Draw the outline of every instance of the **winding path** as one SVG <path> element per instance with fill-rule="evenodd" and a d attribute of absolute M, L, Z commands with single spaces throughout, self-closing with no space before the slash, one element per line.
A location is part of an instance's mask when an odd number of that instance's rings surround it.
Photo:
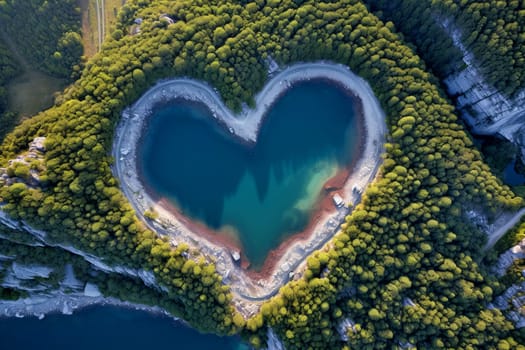
<path fill-rule="evenodd" d="M 523 215 L 525 215 L 525 208 L 523 208 L 510 217 L 506 219 L 506 223 L 491 233 L 489 232 L 488 241 L 484 249 L 488 250 L 493 247 L 496 243 L 505 233 L 516 225 L 520 220 Z"/>
<path fill-rule="evenodd" d="M 96 5 L 95 3 L 97 17 L 97 21 L 98 45 L 98 49 L 100 52 L 102 45 L 103 41 L 105 37 L 105 0 L 96 0 Z"/>
<path fill-rule="evenodd" d="M 383 145 L 386 132 L 385 115 L 368 83 L 354 74 L 345 66 L 326 62 L 295 64 L 285 69 L 270 80 L 256 98 L 256 110 L 245 110 L 238 115 L 233 114 L 224 104 L 221 98 L 212 87 L 202 82 L 189 79 L 177 79 L 160 82 L 148 91 L 132 106 L 124 111 L 122 119 L 117 128 L 113 148 L 113 154 L 115 161 L 113 172 L 120 181 L 123 193 L 130 201 L 136 212 L 137 216 L 156 232 L 171 237 L 174 244 L 185 242 L 215 262 L 219 273 L 230 287 L 239 310 L 247 314 L 254 303 L 266 300 L 276 294 L 281 286 L 289 280 L 290 276 L 312 252 L 319 249 L 333 238 L 350 209 L 342 208 L 322 219 L 316 226 L 310 238 L 304 241 L 298 241 L 290 245 L 277 264 L 273 273 L 265 280 L 253 280 L 239 267 L 232 260 L 228 249 L 203 239 L 183 225 L 169 212 L 149 197 L 137 173 L 136 162 L 136 149 L 146 120 L 156 104 L 179 98 L 205 103 L 212 112 L 214 117 L 219 120 L 236 136 L 250 142 L 256 142 L 259 125 L 267 110 L 280 95 L 298 81 L 320 78 L 328 79 L 338 83 L 355 94 L 361 101 L 366 135 L 362 154 L 343 189 L 345 202 L 357 204 L 360 200 L 360 194 L 373 181 L 382 162 Z M 159 218 L 153 221 L 144 218 L 143 213 L 152 207 L 159 214 Z"/>

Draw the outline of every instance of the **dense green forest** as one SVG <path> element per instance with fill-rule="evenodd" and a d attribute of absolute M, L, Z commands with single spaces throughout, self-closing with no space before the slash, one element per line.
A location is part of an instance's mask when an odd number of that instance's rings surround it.
<path fill-rule="evenodd" d="M 7 112 L 8 102 L 7 84 L 13 77 L 20 73 L 20 69 L 13 57 L 11 53 L 6 46 L 0 39 L 0 142 L 4 138 L 8 131 L 10 131 L 16 119 L 16 114 L 11 112 Z"/>
<path fill-rule="evenodd" d="M 525 36 L 523 35 L 525 27 L 525 4 L 517 0 L 495 1 L 461 0 L 365 0 L 373 12 L 377 14 L 384 20 L 393 21 L 398 29 L 417 47 L 418 52 L 442 78 L 460 68 L 462 55 L 453 43 L 443 24 L 446 19 L 461 30 L 463 43 L 474 55 L 486 80 L 506 95 L 511 96 L 522 90 L 525 85 Z"/>
<path fill-rule="evenodd" d="M 59 1 L 35 0 L 28 1 L 0 0 L 0 34 L 4 34 L 0 38 L 0 142 L 19 120 L 15 111 L 8 111 L 8 83 L 15 77 L 21 74 L 27 68 L 11 50 L 15 47 L 19 54 L 31 67 L 57 77 L 76 79 L 81 69 L 83 51 L 80 34 L 80 15 L 76 0 Z M 8 37 L 12 43 L 12 47 L 3 42 L 2 37 Z"/>
<path fill-rule="evenodd" d="M 461 30 L 463 43 L 474 55 L 483 75 L 488 82 L 510 97 L 524 89 L 525 85 L 525 5 L 519 1 L 506 1 L 492 2 L 472 0 L 465 1 L 453 0 L 426 1 L 398 0 L 389 1 L 379 0 L 365 0 L 371 11 L 386 21 L 392 21 L 409 42 L 413 44 L 418 53 L 441 79 L 463 68 L 462 54 L 456 47 L 443 25 L 445 18 Z M 498 175 L 502 174 L 504 166 L 516 156 L 516 149 L 503 141 L 493 140 L 484 144 L 482 150 L 486 160 Z M 520 228 L 511 231 L 498 243 L 496 251 L 501 252 L 516 244 L 525 237 L 525 225 Z M 522 197 L 525 192 L 524 186 L 515 189 Z M 525 168 L 520 170 L 525 174 Z"/>
<path fill-rule="evenodd" d="M 83 51 L 80 33 L 80 10 L 77 6 L 77 0 L 0 0 L 0 30 L 4 31 L 14 42 L 21 55 L 36 68 L 57 77 L 70 78 L 73 70 L 78 72 Z"/>
<path fill-rule="evenodd" d="M 471 209 L 494 216 L 504 210 L 515 210 L 524 203 L 493 175 L 461 125 L 450 104 L 420 58 L 403 41 L 391 22 L 383 23 L 359 1 L 277 1 L 131 0 L 122 8 L 118 22 L 101 53 L 88 62 L 79 79 L 69 90 L 70 99 L 24 123 L 7 136 L 0 150 L 0 166 L 26 149 L 35 136 L 46 136 L 46 152 L 40 187 L 28 187 L 22 182 L 0 188 L 4 209 L 14 218 L 24 220 L 47 232 L 51 241 L 68 243 L 104 258 L 106 262 L 151 270 L 166 292 L 140 289 L 136 281 L 106 283 L 112 294 L 170 304 L 169 310 L 201 330 L 225 334 L 241 333 L 255 346 L 264 345 L 267 326 L 271 326 L 289 349 L 384 349 L 409 342 L 422 349 L 439 348 L 465 349 L 482 347 L 505 349 L 518 347 L 514 327 L 499 310 L 486 307 L 504 287 L 490 276 L 480 263 L 485 236 L 465 219 L 465 211 Z M 263 305 L 259 314 L 246 321 L 230 304 L 231 294 L 208 259 L 183 244 L 176 245 L 146 229 L 120 191 L 110 169 L 113 131 L 122 110 L 161 77 L 188 76 L 205 80 L 217 88 L 229 106 L 238 110 L 242 102 L 250 103 L 267 78 L 266 60 L 269 55 L 283 65 L 299 61 L 328 60 L 345 64 L 369 82 L 385 110 L 390 131 L 380 179 L 370 186 L 330 247 L 309 257 L 304 277 L 283 287 L 279 295 Z M 347 331 L 348 341 L 342 341 L 337 332 L 338 325 L 347 317 L 355 325 Z M 135 18 L 143 18 L 140 34 L 129 34 Z M 166 13 L 175 23 L 159 18 Z"/>

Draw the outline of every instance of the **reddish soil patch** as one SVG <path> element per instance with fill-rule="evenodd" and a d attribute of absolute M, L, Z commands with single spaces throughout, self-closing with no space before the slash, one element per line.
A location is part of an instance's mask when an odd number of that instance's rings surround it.
<path fill-rule="evenodd" d="M 270 251 L 267 256 L 261 269 L 257 271 L 255 270 L 247 270 L 246 273 L 251 279 L 266 279 L 272 275 L 285 252 L 293 245 L 298 242 L 308 240 L 313 233 L 316 226 L 328 216 L 336 211 L 332 196 L 340 190 L 342 186 L 335 188 L 332 185 L 330 191 L 323 190 L 322 198 L 317 205 L 312 215 L 306 228 L 302 231 L 291 236 L 284 241 L 276 248 Z M 327 184 L 332 180 L 339 180 L 344 177 L 344 180 L 348 179 L 349 172 L 346 168 L 328 181 Z M 346 181 L 342 181 L 343 186 Z"/>
<path fill-rule="evenodd" d="M 219 231 L 214 230 L 210 228 L 203 223 L 191 219 L 186 216 L 175 206 L 167 199 L 163 197 L 156 203 L 167 210 L 175 216 L 179 222 L 196 235 L 205 239 L 212 243 L 222 247 L 225 247 L 232 252 L 236 251 L 240 253 L 241 257 L 241 267 L 244 269 L 248 269 L 250 265 L 250 262 L 244 254 L 239 239 L 234 235 Z"/>
<path fill-rule="evenodd" d="M 356 147 L 353 155 L 351 164 L 337 173 L 324 184 L 320 199 L 314 209 L 307 226 L 304 230 L 289 237 L 285 240 L 276 248 L 269 252 L 260 270 L 249 269 L 251 264 L 247 257 L 243 252 L 242 246 L 239 240 L 235 235 L 229 234 L 211 229 L 204 224 L 200 222 L 192 220 L 184 215 L 178 208 L 173 205 L 165 198 L 160 198 L 157 203 L 175 215 L 180 222 L 190 231 L 216 245 L 225 247 L 232 252 L 237 251 L 241 254 L 240 266 L 252 280 L 257 280 L 266 279 L 273 274 L 284 253 L 296 242 L 305 241 L 310 237 L 319 222 L 325 219 L 328 215 L 332 214 L 337 210 L 332 198 L 337 192 L 344 198 L 345 196 L 340 192 L 345 185 L 353 171 L 358 160 L 361 158 L 366 140 L 366 136 L 363 112 L 362 100 L 349 91 L 346 92 L 355 99 L 354 110 L 356 118 L 358 135 L 357 136 L 360 140 L 359 147 Z"/>
<path fill-rule="evenodd" d="M 332 198 L 345 184 L 351 172 L 349 168 L 342 170 L 326 182 L 320 200 L 316 206 L 306 228 L 302 231 L 291 236 L 284 241 L 276 248 L 269 252 L 260 270 L 253 270 L 248 268 L 252 265 L 243 251 L 242 246 L 238 238 L 234 235 L 211 229 L 203 223 L 193 220 L 185 216 L 177 207 L 172 204 L 165 198 L 161 198 L 157 203 L 175 216 L 188 230 L 212 243 L 226 248 L 232 252 L 237 251 L 241 254 L 240 266 L 251 279 L 265 279 L 272 275 L 281 258 L 291 245 L 297 242 L 307 240 L 313 232 L 319 222 L 325 219 L 327 215 L 334 213 L 336 209 L 334 204 Z"/>

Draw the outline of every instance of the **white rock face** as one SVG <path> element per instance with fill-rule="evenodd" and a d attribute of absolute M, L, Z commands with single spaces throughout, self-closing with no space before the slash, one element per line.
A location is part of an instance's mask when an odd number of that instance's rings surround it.
<path fill-rule="evenodd" d="M 129 308 L 137 310 L 143 310 L 154 313 L 170 316 L 166 311 L 158 307 L 152 307 L 144 305 L 125 302 L 114 298 L 94 297 L 85 296 L 83 291 L 70 293 L 66 293 L 61 289 L 57 290 L 51 290 L 44 293 L 30 293 L 30 297 L 14 300 L 0 300 L 0 317 L 18 317 L 33 316 L 42 319 L 46 314 L 54 312 L 62 312 L 63 314 L 70 315 L 76 310 L 92 305 L 112 305 Z M 178 319 L 173 317 L 174 321 Z"/>
<path fill-rule="evenodd" d="M 474 133 L 484 135 L 492 135 L 499 134 L 518 146 L 521 150 L 521 157 L 525 162 L 525 88 L 520 91 L 514 98 L 510 99 L 488 84 L 482 76 L 472 54 L 463 44 L 461 31 L 449 20 L 443 20 L 442 24 L 452 38 L 455 45 L 463 54 L 463 58 L 466 68 L 461 71 L 446 78 L 444 82 L 450 95 L 457 97 L 457 107 L 460 111 L 464 119 L 469 125 Z"/>
<path fill-rule="evenodd" d="M 74 254 L 81 256 L 95 268 L 104 272 L 109 273 L 116 273 L 133 277 L 136 277 L 142 280 L 144 284 L 150 287 L 156 288 L 163 291 L 167 290 L 165 286 L 158 285 L 154 275 L 152 271 L 147 271 L 143 269 L 136 269 L 130 268 L 123 266 L 110 266 L 105 263 L 99 258 L 93 255 L 86 253 L 71 246 L 63 245 L 55 245 L 61 248 Z"/>
<path fill-rule="evenodd" d="M 61 244 L 50 244 L 46 241 L 47 233 L 41 230 L 35 229 L 23 222 L 21 223 L 10 218 L 6 213 L 2 211 L 0 206 L 0 224 L 4 224 L 12 229 L 23 230 L 31 234 L 45 245 L 54 247 L 58 247 L 76 255 L 82 256 L 83 258 L 97 269 L 109 273 L 116 273 L 139 278 L 148 286 L 156 288 L 162 291 L 168 291 L 165 286 L 158 285 L 155 277 L 152 271 L 147 271 L 143 269 L 135 269 L 122 266 L 110 266 L 98 257 L 84 252 L 69 245 Z"/>
<path fill-rule="evenodd" d="M 92 298 L 99 297 L 102 295 L 100 291 L 97 286 L 93 284 L 88 282 L 85 286 L 84 289 L 84 296 L 89 297 L 94 297 Z"/>
<path fill-rule="evenodd" d="M 62 308 L 62 314 L 67 315 L 71 315 L 73 314 L 73 310 L 69 302 L 64 302 Z"/>
<path fill-rule="evenodd" d="M 9 271 L 4 277 L 1 282 L 0 285 L 1 287 L 6 288 L 15 288 L 20 289 L 19 287 L 21 283 L 21 281 L 17 279 L 16 279 L 11 271 Z"/>
<path fill-rule="evenodd" d="M 46 266 L 32 265 L 22 265 L 16 262 L 13 262 L 11 267 L 15 277 L 21 280 L 28 280 L 33 279 L 38 277 L 41 278 L 48 278 L 53 269 Z"/>
<path fill-rule="evenodd" d="M 21 228 L 26 231 L 30 233 L 34 236 L 44 242 L 47 236 L 47 233 L 41 230 L 40 230 L 33 228 L 26 223 L 24 222 L 21 223 Z"/>
<path fill-rule="evenodd" d="M 283 350 L 285 349 L 283 344 L 276 334 L 275 333 L 272 328 L 269 328 L 267 333 L 268 339 L 268 345 L 267 350 Z"/>
<path fill-rule="evenodd" d="M 24 284 L 24 280 L 18 279 L 12 272 L 8 272 L 5 276 L 3 280 L 1 281 L 0 286 L 6 288 L 12 288 L 28 292 L 42 292 L 47 290 L 48 288 L 45 284 L 40 283 L 35 286 L 29 287 Z"/>
<path fill-rule="evenodd" d="M 62 287 L 72 289 L 78 290 L 84 286 L 83 282 L 77 279 L 74 273 L 73 268 L 71 264 L 67 264 L 65 267 L 65 275 L 63 280 L 60 284 Z"/>
<path fill-rule="evenodd" d="M 412 299 L 405 297 L 403 300 L 403 306 L 406 307 L 415 307 L 416 305 L 413 301 Z"/>
<path fill-rule="evenodd" d="M 342 341 L 348 341 L 348 333 L 350 330 L 355 333 L 355 322 L 349 318 L 344 318 L 338 326 L 337 329 Z"/>
<path fill-rule="evenodd" d="M 493 303 L 488 307 L 495 307 L 501 310 L 506 311 L 507 318 L 511 320 L 517 328 L 525 327 L 525 315 L 520 311 L 525 305 L 525 282 L 521 282 L 523 283 L 515 284 L 510 287 L 501 295 L 496 298 Z"/>
<path fill-rule="evenodd" d="M 398 344 L 401 347 L 399 348 L 406 349 L 411 349 L 415 348 L 415 346 L 409 342 L 403 342 L 399 341 Z"/>
<path fill-rule="evenodd" d="M 14 260 L 15 258 L 15 256 L 9 256 L 1 254 L 0 255 L 0 261 L 5 261 Z"/>
<path fill-rule="evenodd" d="M 29 150 L 30 152 L 35 151 L 43 153 L 45 153 L 46 149 L 44 144 L 46 140 L 46 137 L 36 137 L 29 145 Z"/>
<path fill-rule="evenodd" d="M 5 212 L 1 210 L 1 206 L 0 208 L 0 223 L 12 229 L 18 230 L 19 228 L 20 230 L 19 224 L 18 222 L 10 218 Z"/>
<path fill-rule="evenodd" d="M 40 187 L 40 170 L 31 166 L 34 162 L 41 164 L 44 158 L 45 148 L 44 144 L 46 139 L 45 137 L 38 137 L 28 144 L 28 151 L 18 154 L 15 158 L 8 160 L 8 166 L 23 165 L 29 168 L 29 177 L 24 177 L 10 176 L 8 173 L 6 168 L 0 168 L 0 186 L 7 185 L 11 185 L 15 183 L 23 183 L 30 187 Z"/>

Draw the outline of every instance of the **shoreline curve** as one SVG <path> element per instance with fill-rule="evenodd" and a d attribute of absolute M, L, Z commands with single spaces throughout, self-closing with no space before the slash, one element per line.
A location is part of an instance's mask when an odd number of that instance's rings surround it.
<path fill-rule="evenodd" d="M 156 105 L 180 98 L 205 104 L 216 120 L 224 124 L 231 133 L 248 142 L 256 142 L 259 128 L 268 108 L 288 89 L 296 82 L 319 78 L 331 80 L 352 93 L 361 102 L 364 137 L 361 154 L 340 193 L 346 203 L 358 204 L 362 193 L 375 178 L 382 160 L 383 146 L 387 131 L 385 114 L 369 85 L 366 81 L 353 73 L 344 65 L 323 61 L 312 63 L 298 63 L 284 69 L 271 78 L 255 97 L 256 109 L 245 108 L 240 114 L 233 114 L 225 105 L 215 89 L 206 83 L 188 78 L 180 78 L 161 81 L 148 90 L 131 106 L 125 109 L 115 132 L 112 154 L 115 160 L 113 168 L 114 176 L 120 180 L 121 189 L 135 210 L 138 217 L 151 229 L 160 234 L 169 236 L 173 244 L 187 243 L 193 248 L 199 250 L 206 259 L 215 262 L 217 271 L 223 278 L 224 283 L 230 285 L 234 304 L 240 312 L 247 316 L 255 312 L 259 304 L 276 294 L 281 286 L 288 282 L 295 272 L 304 267 L 305 258 L 322 247 L 332 239 L 347 215 L 351 212 L 351 208 L 345 206 L 323 216 L 316 224 L 311 235 L 305 239 L 293 240 L 278 260 L 273 271 L 268 271 L 268 275 L 254 279 L 231 258 L 231 249 L 201 237 L 173 215 L 166 207 L 152 199 L 148 194 L 138 174 L 136 163 L 136 152 L 146 121 Z M 143 214 L 152 207 L 159 216 L 154 220 L 146 219 Z"/>

